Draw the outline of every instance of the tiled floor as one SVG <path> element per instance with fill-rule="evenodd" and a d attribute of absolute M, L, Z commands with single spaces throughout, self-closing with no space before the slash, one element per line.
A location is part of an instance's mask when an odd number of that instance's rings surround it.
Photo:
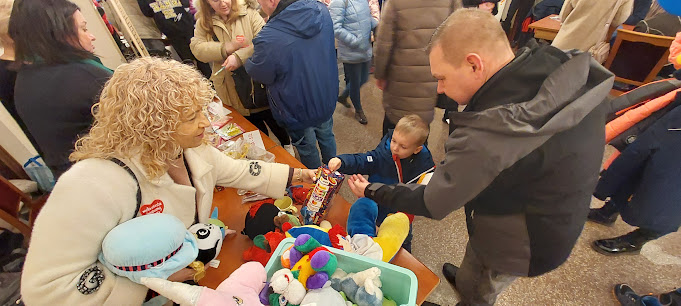
<path fill-rule="evenodd" d="M 539 277 L 519 279 L 498 297 L 497 305 L 617 305 L 612 293 L 612 287 L 617 283 L 626 282 L 642 293 L 660 293 L 667 292 L 681 285 L 681 233 L 674 233 L 647 244 L 641 254 L 616 257 L 604 256 L 592 250 L 589 244 L 596 239 L 613 237 L 629 232 L 633 228 L 620 220 L 611 228 L 588 222 L 568 261 L 555 271 Z M 428 301 L 442 305 L 456 305 L 457 295 L 441 275 L 442 263 L 449 262 L 458 265 L 462 260 L 467 239 L 463 210 L 458 210 L 440 222 L 417 216 L 414 227 L 413 254 L 444 281 L 429 297 Z M 372 76 L 369 81 L 362 89 L 362 104 L 369 122 L 366 126 L 359 124 L 354 118 L 354 112 L 338 104 L 334 116 L 334 128 L 339 154 L 362 152 L 375 148 L 381 137 L 382 120 L 384 115 L 381 103 L 381 92 L 376 87 Z M 429 146 L 437 163 L 443 159 L 444 153 L 443 143 L 447 136 L 447 127 L 440 121 L 443 111 L 436 108 L 436 118 L 431 125 Z M 356 199 L 345 185 L 340 192 L 349 202 Z M 594 199 L 591 206 L 598 207 L 602 204 Z"/>

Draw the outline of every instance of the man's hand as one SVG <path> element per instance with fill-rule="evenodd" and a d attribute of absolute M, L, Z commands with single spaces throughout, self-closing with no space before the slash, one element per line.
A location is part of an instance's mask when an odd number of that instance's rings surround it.
<path fill-rule="evenodd" d="M 358 198 L 363 197 L 364 197 L 364 193 L 366 188 L 369 184 L 369 182 L 362 175 L 356 174 L 354 174 L 348 178 L 348 184 L 354 195 L 355 194 Z"/>
<path fill-rule="evenodd" d="M 339 158 L 335 157 L 329 160 L 328 165 L 329 170 L 334 171 L 338 170 L 342 164 L 342 162 Z"/>
<path fill-rule="evenodd" d="M 382 79 L 376 79 L 376 85 L 378 88 L 379 89 L 383 91 L 385 88 L 387 84 L 387 81 Z"/>
<path fill-rule="evenodd" d="M 241 66 L 237 57 L 233 54 L 229 56 L 228 57 L 222 65 L 223 66 L 228 70 L 230 71 L 234 71 L 235 70 Z"/>
<path fill-rule="evenodd" d="M 189 280 L 193 280 L 196 272 L 194 269 L 188 268 L 184 268 L 171 275 L 167 278 L 168 281 L 179 282 L 183 282 Z"/>

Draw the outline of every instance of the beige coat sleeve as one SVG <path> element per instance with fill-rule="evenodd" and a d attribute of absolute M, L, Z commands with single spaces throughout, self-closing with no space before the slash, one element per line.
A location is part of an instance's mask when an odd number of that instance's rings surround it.
<path fill-rule="evenodd" d="M 395 5 L 393 2 L 398 0 L 384 2 L 383 11 L 378 28 L 374 51 L 375 78 L 385 80 L 387 77 L 389 65 L 392 59 L 392 52 L 394 44 L 397 16 L 395 9 Z"/>
<path fill-rule="evenodd" d="M 624 0 L 615 15 L 611 24 L 611 27 L 616 27 L 623 24 L 631 14 L 633 10 L 633 0 Z"/>
<path fill-rule="evenodd" d="M 559 14 L 561 22 L 564 22 L 570 13 L 571 13 L 575 6 L 573 0 L 566 0 L 563 5 Z"/>
<path fill-rule="evenodd" d="M 272 163 L 268 163 L 256 160 L 235 160 L 229 157 L 212 147 L 205 146 L 211 156 L 215 168 L 217 181 L 216 184 L 222 186 L 248 190 L 263 194 L 276 199 L 284 196 L 286 191 L 290 166 L 284 164 Z"/>
<path fill-rule="evenodd" d="M 200 61 L 206 63 L 217 62 L 221 62 L 225 60 L 227 56 L 224 51 L 224 47 L 223 43 L 214 41 L 208 33 L 199 26 L 198 27 L 198 21 L 194 31 L 194 37 L 192 37 L 190 44 L 190 48 L 195 57 Z"/>
<path fill-rule="evenodd" d="M 264 20 L 257 11 L 249 8 L 246 16 L 248 25 L 252 28 L 249 30 L 253 33 L 253 37 L 247 38 L 252 41 L 264 26 L 265 24 Z M 234 52 L 234 53 L 242 64 L 254 53 L 252 42 L 248 47 L 240 49 Z"/>
<path fill-rule="evenodd" d="M 98 175 L 72 169 L 83 165 L 76 164 L 70 171 L 61 176 L 45 206 L 36 220 L 29 249 L 24 266 L 21 288 L 22 297 L 27 305 L 138 305 L 142 303 L 148 288 L 112 273 L 98 261 L 98 255 L 101 251 L 101 244 L 106 234 L 125 217 L 130 218 L 135 206 L 136 184 L 122 168 L 112 163 L 111 168 L 97 169 Z M 81 293 L 78 288 L 79 284 L 92 288 L 97 287 L 96 291 L 86 294 Z M 86 282 L 97 275 L 103 277 L 101 284 Z M 85 273 L 89 268 L 94 268 L 93 273 Z M 130 204 L 127 210 L 123 208 L 126 203 Z"/>

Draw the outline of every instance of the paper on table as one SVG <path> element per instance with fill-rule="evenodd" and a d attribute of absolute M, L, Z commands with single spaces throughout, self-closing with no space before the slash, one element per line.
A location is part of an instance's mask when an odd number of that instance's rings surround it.
<path fill-rule="evenodd" d="M 227 115 L 231 113 L 231 111 L 223 106 L 221 102 L 217 102 L 213 101 L 209 103 L 207 107 L 210 113 L 214 115 L 215 117 L 220 118 Z"/>
<path fill-rule="evenodd" d="M 264 150 L 266 150 L 266 149 L 262 140 L 259 129 L 254 131 L 248 132 L 243 134 L 243 138 L 246 142 L 251 144 Z"/>

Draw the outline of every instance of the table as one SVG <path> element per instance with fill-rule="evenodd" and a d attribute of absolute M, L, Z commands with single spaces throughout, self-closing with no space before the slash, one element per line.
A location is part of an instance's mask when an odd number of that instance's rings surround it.
<path fill-rule="evenodd" d="M 240 234 L 244 227 L 245 216 L 251 205 L 241 203 L 241 196 L 238 196 L 235 188 L 227 188 L 214 193 L 213 205 L 219 207 L 219 219 L 225 223 L 230 229 L 236 230 L 238 234 L 231 235 L 225 238 L 222 246 L 222 250 L 217 258 L 220 262 L 219 268 L 207 268 L 207 275 L 199 283 L 210 288 L 215 288 L 236 269 L 243 264 L 242 253 L 254 243 L 245 235 Z M 438 285 L 441 279 L 404 249 L 400 249 L 393 260 L 393 264 L 406 268 L 414 272 L 418 280 L 417 304 L 421 304 Z M 269 151 L 275 155 L 275 162 L 288 164 L 294 167 L 300 168 L 305 167 L 282 147 L 277 145 L 271 139 L 261 132 L 264 145 Z M 336 196 L 333 201 L 327 219 L 332 224 L 341 224 L 344 228 L 351 204 L 340 196 Z M 258 129 L 233 109 L 228 107 L 232 112 L 233 121 L 249 132 Z"/>
<path fill-rule="evenodd" d="M 554 40 L 561 26 L 561 22 L 551 18 L 559 15 L 553 14 L 542 19 L 538 21 L 531 23 L 528 27 L 535 30 L 534 36 L 535 38 L 544 39 L 550 41 Z"/>

